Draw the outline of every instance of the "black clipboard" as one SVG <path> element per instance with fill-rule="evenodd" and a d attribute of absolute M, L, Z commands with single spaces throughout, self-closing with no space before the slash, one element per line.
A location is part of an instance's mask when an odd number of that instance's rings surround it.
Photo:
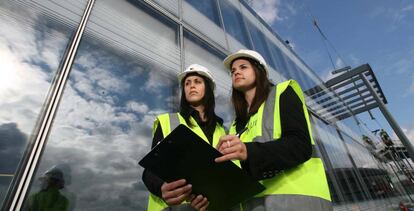
<path fill-rule="evenodd" d="M 214 211 L 223 210 L 227 210 L 248 199 L 259 193 L 265 189 L 259 182 L 255 180 L 231 161 L 216 163 L 214 159 L 223 155 L 187 127 L 183 125 L 179 125 L 143 158 L 138 162 L 141 166 L 157 175 L 166 182 L 171 182 L 182 178 L 186 179 L 188 183 L 192 184 L 192 190 L 194 194 L 201 194 L 207 197 L 209 201 L 208 210 Z"/>

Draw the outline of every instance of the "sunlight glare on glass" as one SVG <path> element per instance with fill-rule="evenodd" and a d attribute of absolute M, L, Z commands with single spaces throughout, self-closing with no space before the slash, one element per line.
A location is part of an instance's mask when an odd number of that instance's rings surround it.
<path fill-rule="evenodd" d="M 19 82 L 18 71 L 17 62 L 16 62 L 14 57 L 10 55 L 7 51 L 0 50 L 0 93 L 4 93 L 8 90 L 12 89 L 17 86 L 18 80 Z"/>

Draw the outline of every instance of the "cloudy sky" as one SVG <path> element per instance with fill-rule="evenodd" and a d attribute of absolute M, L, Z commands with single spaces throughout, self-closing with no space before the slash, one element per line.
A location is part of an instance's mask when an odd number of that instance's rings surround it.
<path fill-rule="evenodd" d="M 149 150 L 151 125 L 155 115 L 167 111 L 171 107 L 171 73 L 177 61 L 175 31 L 151 16 L 135 9 L 127 15 L 135 18 L 122 34 L 131 40 L 158 38 L 141 42 L 128 42 L 118 47 L 118 42 L 108 42 L 106 48 L 93 41 L 97 38 L 109 41 L 106 36 L 119 39 L 113 32 L 101 27 L 105 25 L 117 26 L 127 21 L 110 22 L 116 18 L 126 19 L 113 11 L 124 11 L 127 7 L 117 10 L 114 5 L 97 4 L 77 56 L 45 150 L 36 175 L 41 176 L 44 171 L 55 165 L 69 166 L 66 190 L 73 207 L 95 209 L 119 207 L 125 209 L 136 209 L 145 206 L 147 193 L 140 179 L 141 168 L 137 167 L 137 161 Z M 324 79 L 331 77 L 328 73 L 332 68 L 320 36 L 312 25 L 311 16 L 315 16 L 319 24 L 344 60 L 336 59 L 336 66 L 349 65 L 355 67 L 364 63 L 370 63 L 374 70 L 389 102 L 389 108 L 401 125 L 413 139 L 414 133 L 413 113 L 409 111 L 410 101 L 414 94 L 414 76 L 411 72 L 414 38 L 409 36 L 413 30 L 413 18 L 414 5 L 404 1 L 388 5 L 368 2 L 364 5 L 351 4 L 334 6 L 315 1 L 311 4 L 295 1 L 252 1 L 254 7 L 282 38 L 290 40 L 295 51 Z M 3 155 L 11 159 L 0 167 L 11 173 L 20 156 L 34 125 L 58 64 L 73 28 L 64 29 L 34 10 L 19 10 L 15 17 L 4 15 L 1 20 L 3 30 L 0 34 L 0 54 L 2 70 L 0 80 L 0 139 L 5 140 L 13 139 L 14 143 L 2 142 L 0 149 L 8 149 Z M 169 58 L 158 58 L 156 64 L 145 56 L 161 49 L 170 49 Z M 83 7 L 78 5 L 78 9 L 72 9 L 64 19 L 78 22 Z M 7 12 L 16 10 L 15 5 L 0 5 Z M 111 7 L 111 15 L 105 19 L 96 14 L 102 14 Z M 372 121 L 366 120 L 370 128 L 379 127 Z M 381 124 L 387 126 L 380 114 L 376 112 Z M 31 192 L 37 191 L 37 182 Z M 72 8 L 69 2 L 64 8 Z M 157 31 L 163 31 L 161 39 Z M 224 96 L 219 95 L 220 103 Z M 45 4 L 49 1 L 38 1 Z M 122 51 L 117 48 L 128 49 Z M 152 36 L 139 36 L 143 34 Z"/>
<path fill-rule="evenodd" d="M 414 2 L 407 0 L 390 1 L 380 0 L 374 0 L 360 1 L 356 0 L 342 1 L 330 1 L 314 0 L 310 1 L 288 0 L 254 0 L 250 3 L 268 24 L 285 40 L 289 40 L 296 53 L 324 80 L 331 78 L 330 71 L 334 69 L 327 52 L 329 51 L 337 68 L 346 66 L 356 67 L 369 62 L 388 101 L 387 107 L 406 134 L 414 144 L 414 113 L 411 109 L 414 103 L 414 49 Z M 370 130 L 383 127 L 390 132 L 390 127 L 379 111 L 375 109 L 373 113 L 378 122 L 371 120 L 367 114 L 358 115 Z M 313 24 L 313 19 L 316 19 L 317 23 L 332 45 L 327 49 L 321 36 Z"/>

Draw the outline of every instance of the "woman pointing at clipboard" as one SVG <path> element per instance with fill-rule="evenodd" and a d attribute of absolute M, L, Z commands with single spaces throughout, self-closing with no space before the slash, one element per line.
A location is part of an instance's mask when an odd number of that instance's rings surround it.
<path fill-rule="evenodd" d="M 214 95 L 215 83 L 208 69 L 198 64 L 192 64 L 183 72 L 177 75 L 181 86 L 181 94 L 180 111 L 176 113 L 168 113 L 157 116 L 154 123 L 152 148 L 155 146 L 175 128 L 180 124 L 184 124 L 203 139 L 214 147 L 218 144 L 219 138 L 225 134 L 225 130 L 223 126 L 223 120 L 215 114 L 215 102 Z M 150 192 L 148 210 L 162 210 L 170 208 L 180 210 L 205 210 L 208 206 L 208 199 L 201 195 L 195 196 L 191 194 L 192 189 L 191 184 L 187 184 L 184 179 L 178 180 L 173 182 L 167 183 L 147 170 L 144 170 L 142 179 Z"/>
<path fill-rule="evenodd" d="M 267 189 L 241 205 L 244 211 L 257 210 L 332 210 L 330 194 L 322 161 L 316 153 L 312 136 L 307 109 L 302 91 L 297 82 L 291 79 L 273 86 L 268 79 L 268 68 L 266 62 L 260 54 L 251 50 L 241 50 L 228 56 L 224 61 L 224 66 L 231 72 L 232 84 L 232 100 L 236 115 L 236 119 L 231 126 L 229 134 L 238 134 L 223 136 L 216 148 L 224 155 L 216 159 L 216 163 L 231 160 L 239 160 L 243 169 L 265 186 Z"/>

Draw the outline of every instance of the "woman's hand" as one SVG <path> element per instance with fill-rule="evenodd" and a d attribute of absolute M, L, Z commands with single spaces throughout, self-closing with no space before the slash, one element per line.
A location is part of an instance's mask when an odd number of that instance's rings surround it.
<path fill-rule="evenodd" d="M 192 189 L 192 188 L 191 184 L 187 184 L 185 179 L 181 179 L 168 183 L 164 182 L 162 186 L 161 187 L 161 191 L 163 200 L 170 206 L 176 205 L 180 204 L 190 196 Z"/>
<path fill-rule="evenodd" d="M 220 138 L 219 142 L 216 148 L 219 151 L 224 155 L 215 159 L 215 162 L 221 162 L 229 160 L 238 160 L 243 161 L 247 159 L 247 149 L 245 144 L 240 140 L 238 136 L 234 135 L 227 135 L 220 137 Z"/>
<path fill-rule="evenodd" d="M 190 197 L 191 205 L 194 208 L 201 211 L 205 211 L 207 208 L 209 204 L 209 202 L 207 198 L 201 195 L 196 196 L 192 194 Z"/>

